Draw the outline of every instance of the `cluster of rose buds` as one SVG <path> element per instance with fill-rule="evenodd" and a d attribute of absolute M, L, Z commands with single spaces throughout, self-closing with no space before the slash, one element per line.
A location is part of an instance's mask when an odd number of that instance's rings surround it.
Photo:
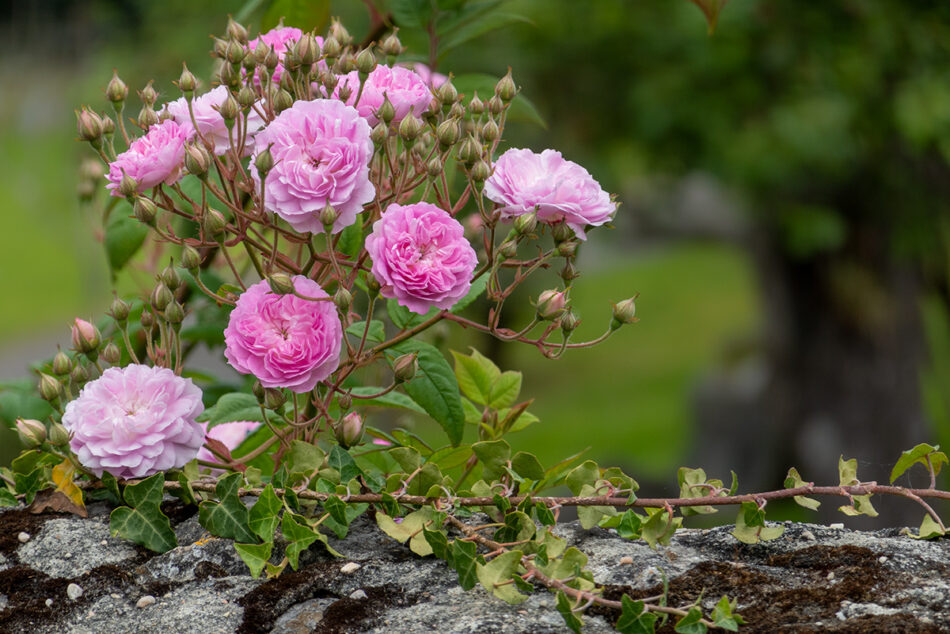
<path fill-rule="evenodd" d="M 104 161 L 107 192 L 129 203 L 127 213 L 150 228 L 156 255 L 178 252 L 178 263 L 159 272 L 138 318 L 142 329 L 129 327 L 130 305 L 118 299 L 113 305 L 114 334 L 126 353 L 77 320 L 73 343 L 84 364 L 67 358 L 60 369 L 94 366 L 101 378 L 66 387 L 57 379 L 45 389 L 57 398 L 84 384 L 82 396 L 66 405 L 73 449 L 89 470 L 139 475 L 177 465 L 197 452 L 193 385 L 179 386 L 172 377 L 181 373 L 189 349 L 182 346 L 181 327 L 202 301 L 231 307 L 223 334 L 225 359 L 235 370 L 252 378 L 260 407 L 286 423 L 281 439 L 314 439 L 317 430 L 332 430 L 341 446 L 353 446 L 363 438 L 364 413 L 352 410 L 353 397 L 345 381 L 360 369 L 389 358 L 393 389 L 416 377 L 420 361 L 414 353 L 386 357 L 385 351 L 447 319 L 503 339 L 529 343 L 550 357 L 604 340 L 619 325 L 635 321 L 633 299 L 617 304 L 605 334 L 589 342 L 568 342 L 580 321 L 569 306 L 577 253 L 590 228 L 608 224 L 618 206 L 585 169 L 551 150 L 510 149 L 498 155 L 510 106 L 519 93 L 509 70 L 487 97 L 460 93 L 450 78 L 420 64 L 398 63 L 403 48 L 395 31 L 362 49 L 337 21 L 322 35 L 282 26 L 252 38 L 244 27 L 231 20 L 223 37 L 214 39 L 215 72 L 211 90 L 202 91 L 196 77 L 185 66 L 177 82 L 181 96 L 164 102 L 150 83 L 137 93 L 142 105 L 132 126 L 122 120 L 129 90 L 116 74 L 105 89 L 115 118 L 86 109 L 78 113 L 79 134 Z M 504 303 L 528 276 L 560 260 L 560 286 L 539 294 L 531 321 L 520 332 L 499 326 Z M 147 404 L 122 399 L 117 381 L 131 394 L 148 392 L 182 405 L 182 411 L 165 416 Z M 211 433 L 206 463 L 217 462 L 249 428 Z M 483 289 L 491 307 L 484 323 L 451 312 Z M 101 359 L 114 366 L 123 358 L 139 369 L 142 350 L 151 364 L 172 374 L 100 368 Z M 396 335 L 370 330 L 383 311 L 381 298 L 387 300 Z M 118 435 L 139 448 L 121 455 L 101 447 L 118 447 Z M 395 319 L 393 305 L 423 317 Z M 87 166 L 85 183 L 95 183 L 102 173 Z M 151 460 L 159 447 L 176 458 Z M 107 380 L 116 403 L 103 404 Z M 228 282 L 208 287 L 209 272 Z"/>

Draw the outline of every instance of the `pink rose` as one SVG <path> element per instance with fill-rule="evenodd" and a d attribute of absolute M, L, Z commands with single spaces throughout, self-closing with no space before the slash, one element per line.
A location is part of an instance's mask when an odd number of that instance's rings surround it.
<path fill-rule="evenodd" d="M 112 196 L 120 197 L 119 188 L 124 173 L 134 179 L 138 186 L 136 191 L 141 192 L 163 183 L 170 185 L 179 180 L 185 152 L 184 146 L 192 130 L 183 128 L 175 120 L 167 120 L 151 126 L 145 135 L 134 140 L 126 151 L 118 155 L 115 161 L 110 162 L 106 188 L 110 190 Z"/>
<path fill-rule="evenodd" d="M 189 141 L 197 137 L 192 120 L 192 113 L 197 126 L 197 130 L 206 141 L 213 146 L 213 150 L 216 155 L 224 155 L 230 147 L 229 134 L 225 122 L 218 109 L 228 96 L 229 92 L 225 86 L 218 86 L 209 92 L 193 98 L 190 112 L 187 100 L 183 97 L 164 106 L 161 113 L 168 113 L 180 126 L 188 131 Z M 245 154 L 249 154 L 253 151 L 255 134 L 266 124 L 257 111 L 251 108 L 246 119 L 246 127 Z M 236 121 L 233 131 L 235 145 L 239 141 L 238 136 L 245 123 Z"/>
<path fill-rule="evenodd" d="M 262 424 L 257 422 L 230 422 L 217 425 L 208 430 L 208 423 L 201 423 L 206 438 L 221 441 L 231 453 L 240 446 L 242 442 Z M 206 447 L 202 446 L 198 451 L 197 456 L 199 460 L 210 462 L 220 462 L 219 458 Z"/>
<path fill-rule="evenodd" d="M 265 206 L 285 220 L 298 232 L 324 232 L 319 213 L 328 204 L 332 205 L 339 215 L 331 230 L 336 233 L 354 222 L 363 205 L 373 200 L 376 190 L 369 178 L 369 165 L 374 150 L 369 126 L 354 109 L 336 100 L 319 99 L 311 101 L 298 101 L 290 108 L 280 113 L 256 138 L 257 149 L 270 147 L 275 163 L 266 178 Z M 252 159 L 250 169 L 252 177 L 259 188 L 260 178 Z"/>
<path fill-rule="evenodd" d="M 366 239 L 366 249 L 372 259 L 372 273 L 380 283 L 382 296 L 396 299 L 398 303 L 419 314 L 425 314 L 433 306 L 443 309 L 450 308 L 469 291 L 473 272 L 477 263 L 476 252 L 465 238 L 462 225 L 447 212 L 430 203 L 421 202 L 405 206 L 391 204 L 380 219 L 374 223 L 372 233 Z"/>
<path fill-rule="evenodd" d="M 259 42 L 263 42 L 267 47 L 272 47 L 277 55 L 279 62 L 272 72 L 272 82 L 279 83 L 284 70 L 282 63 L 288 51 L 290 51 L 303 34 L 300 29 L 292 27 L 279 27 L 271 30 L 249 41 L 246 49 L 253 54 Z M 314 38 L 318 46 L 322 49 L 324 41 L 322 37 L 316 35 Z M 326 69 L 326 63 L 321 59 L 317 66 Z M 255 83 L 259 85 L 260 79 L 255 76 Z"/>
<path fill-rule="evenodd" d="M 405 62 L 399 64 L 412 70 L 417 74 L 433 89 L 438 88 L 448 80 L 447 76 L 437 72 L 433 73 L 428 65 L 418 62 Z"/>
<path fill-rule="evenodd" d="M 82 465 L 99 477 L 106 471 L 120 479 L 139 478 L 182 466 L 196 456 L 204 438 L 202 427 L 194 420 L 203 410 L 201 391 L 188 379 L 179 377 L 167 368 L 131 365 L 106 369 L 99 378 L 85 385 L 77 398 L 67 404 L 62 420 L 63 425 L 73 434 L 69 445 Z"/>
<path fill-rule="evenodd" d="M 340 87 L 345 83 L 352 90 L 346 104 L 355 106 L 361 116 L 374 126 L 380 121 L 375 115 L 387 96 L 395 111 L 394 121 L 399 122 L 411 111 L 417 117 L 421 118 L 428 108 L 433 96 L 425 79 L 411 70 L 400 66 L 392 67 L 378 65 L 367 77 L 357 105 L 356 100 L 360 84 L 357 70 L 342 77 L 333 94 L 334 98 L 339 98 Z"/>
<path fill-rule="evenodd" d="M 282 295 L 273 294 L 267 281 L 262 281 L 249 287 L 240 297 L 230 316 L 225 332 L 225 358 L 238 372 L 255 375 L 265 388 L 287 388 L 298 393 L 310 392 L 318 382 L 330 376 L 338 367 L 343 331 L 335 304 L 331 301 L 313 301 L 290 294 Z M 327 298 L 328 294 L 314 281 L 299 275 L 292 278 L 294 287 L 299 294 L 312 298 Z"/>
<path fill-rule="evenodd" d="M 506 219 L 535 211 L 538 221 L 552 224 L 563 221 L 573 230 L 580 239 L 586 239 L 585 225 L 599 226 L 609 221 L 616 211 L 616 204 L 584 168 L 563 158 L 559 152 L 545 149 L 540 155 L 527 149 L 509 149 L 496 161 L 493 173 L 485 183 L 484 190 L 485 196 L 502 206 L 500 210 Z"/>

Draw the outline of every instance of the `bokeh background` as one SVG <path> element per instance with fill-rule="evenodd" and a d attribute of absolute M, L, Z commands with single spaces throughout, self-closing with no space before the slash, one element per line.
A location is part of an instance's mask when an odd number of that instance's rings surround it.
<path fill-rule="evenodd" d="M 686 0 L 511 0 L 503 10 L 520 18 L 451 52 L 438 67 L 441 72 L 504 74 L 508 66 L 548 126 L 514 122 L 506 131 L 506 145 L 556 149 L 585 167 L 622 202 L 613 231 L 596 231 L 582 249 L 574 302 L 581 337 L 598 335 L 609 320 L 610 304 L 638 292 L 639 324 L 622 329 L 609 343 L 550 362 L 528 348 L 491 347 L 501 367 L 525 371 L 524 394 L 536 398 L 532 410 L 543 420 L 512 441 L 535 451 L 546 465 L 584 448 L 599 463 L 621 465 L 653 493 L 675 493 L 677 466 L 690 465 L 727 480 L 734 469 L 744 490 L 778 487 L 792 464 L 809 480 L 836 481 L 838 455 L 859 458 L 859 477 L 884 481 L 901 449 L 950 438 L 950 256 L 950 5 L 939 0 L 829 0 L 729 0 L 712 36 L 699 9 Z M 178 98 L 174 84 L 184 59 L 199 78 L 210 76 L 209 34 L 223 32 L 226 15 L 240 12 L 246 0 L 39 0 L 0 4 L 0 382 L 28 376 L 28 364 L 68 344 L 68 325 L 73 316 L 95 317 L 108 307 L 112 285 L 93 219 L 83 215 L 76 197 L 78 163 L 89 151 L 76 140 L 74 109 L 82 104 L 106 111 L 103 91 L 114 67 L 134 91 L 153 78 L 163 98 Z M 359 41 L 370 26 L 363 1 L 335 0 L 329 4 Z M 888 501 L 884 521 L 920 521 L 917 512 Z M 425 54 L 423 34 L 407 26 L 399 34 L 412 53 Z M 0 453 L 16 452 L 16 435 L 2 430 Z M 268 3 L 262 1 L 247 21 L 256 28 Z M 926 484 L 921 472 L 910 483 Z"/>

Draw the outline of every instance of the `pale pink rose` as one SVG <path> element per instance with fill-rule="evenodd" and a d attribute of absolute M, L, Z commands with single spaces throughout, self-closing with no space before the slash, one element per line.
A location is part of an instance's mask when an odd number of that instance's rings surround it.
<path fill-rule="evenodd" d="M 303 35 L 300 29 L 292 27 L 279 27 L 271 30 L 249 41 L 247 45 L 247 50 L 253 53 L 260 41 L 273 48 L 278 57 L 279 63 L 272 72 L 272 81 L 278 84 L 282 76 L 284 68 L 282 63 L 287 53 Z M 318 46 L 322 48 L 324 41 L 322 37 L 316 35 L 314 38 Z M 320 59 L 317 63 L 319 67 L 325 69 L 327 64 Z M 259 85 L 259 77 L 255 76 L 255 83 Z"/>
<path fill-rule="evenodd" d="M 610 221 L 616 210 L 616 204 L 584 168 L 563 158 L 559 152 L 548 149 L 539 154 L 527 149 L 509 149 L 496 161 L 493 173 L 484 185 L 484 195 L 501 206 L 502 217 L 511 218 L 534 211 L 539 222 L 551 224 L 563 221 L 572 229 L 581 240 L 586 239 L 585 225 L 598 226 Z"/>
<path fill-rule="evenodd" d="M 180 180 L 185 151 L 184 147 L 191 130 L 183 128 L 175 120 L 165 120 L 150 127 L 146 134 L 134 140 L 126 151 L 118 155 L 115 161 L 110 163 L 106 186 L 113 196 L 120 197 L 119 188 L 124 173 L 134 179 L 138 185 L 137 191 L 142 192 L 163 183 L 170 185 Z"/>
<path fill-rule="evenodd" d="M 339 214 L 332 231 L 336 233 L 353 223 L 365 204 L 373 200 L 376 190 L 369 178 L 369 165 L 374 149 L 368 124 L 354 109 L 336 100 L 319 99 L 311 101 L 299 101 L 281 113 L 256 136 L 257 149 L 269 147 L 274 159 L 274 167 L 266 176 L 265 207 L 285 220 L 298 232 L 324 232 L 319 213 L 329 202 Z M 259 189 L 260 177 L 252 158 L 250 172 Z"/>
<path fill-rule="evenodd" d="M 194 420 L 203 410 L 201 391 L 190 380 L 177 376 L 170 369 L 141 365 L 107 368 L 99 378 L 86 384 L 77 398 L 67 404 L 62 420 L 63 425 L 72 433 L 70 447 L 82 465 L 101 478 L 105 471 L 120 479 L 139 478 L 182 466 L 196 456 L 204 438 L 202 427 Z"/>
<path fill-rule="evenodd" d="M 437 72 L 433 73 L 428 65 L 418 62 L 405 62 L 399 64 L 412 70 L 417 74 L 433 89 L 438 88 L 448 80 L 447 76 Z"/>
<path fill-rule="evenodd" d="M 232 422 L 219 424 L 208 430 L 208 423 L 201 423 L 206 438 L 222 442 L 231 453 L 238 448 L 244 440 L 260 427 L 261 423 L 255 422 L 245 422 Z M 199 460 L 210 462 L 220 462 L 219 458 L 206 447 L 202 446 L 199 450 L 197 456 Z"/>
<path fill-rule="evenodd" d="M 341 86 L 345 84 L 352 90 L 346 104 L 355 106 L 361 116 L 374 126 L 380 121 L 375 114 L 387 96 L 393 106 L 395 114 L 394 121 L 398 123 L 411 111 L 417 117 L 421 118 L 428 109 L 433 96 L 428 84 L 420 75 L 407 68 L 399 66 L 393 67 L 378 65 L 367 77 L 361 94 L 359 93 L 360 85 L 358 71 L 353 71 L 342 77 L 334 90 L 333 96 L 338 98 Z M 360 98 L 357 104 L 357 94 Z"/>
<path fill-rule="evenodd" d="M 450 308 L 469 291 L 473 272 L 477 263 L 476 253 L 465 237 L 462 225 L 447 212 L 432 204 L 421 202 L 405 206 L 391 204 L 379 220 L 374 223 L 372 233 L 366 239 L 366 249 L 372 259 L 372 272 L 380 284 L 382 296 L 396 299 L 399 304 L 418 314 L 425 314 L 433 306 L 442 309 Z"/>
<path fill-rule="evenodd" d="M 228 96 L 229 92 L 225 86 L 219 86 L 204 94 L 193 98 L 190 112 L 187 100 L 183 97 L 164 106 L 161 113 L 168 113 L 180 126 L 188 131 L 190 141 L 196 138 L 195 129 L 192 120 L 192 113 L 197 126 L 197 130 L 207 143 L 212 144 L 215 155 L 224 155 L 230 147 L 229 133 L 224 120 L 218 109 Z M 260 114 L 252 107 L 246 116 L 246 126 L 245 155 L 250 154 L 254 147 L 254 136 L 266 124 Z M 243 113 L 240 121 L 235 123 L 233 130 L 234 142 L 238 143 L 238 135 L 244 126 Z"/>
<path fill-rule="evenodd" d="M 287 388 L 298 393 L 310 392 L 318 382 L 330 376 L 338 368 L 343 332 L 342 325 L 333 301 L 311 301 L 291 294 L 279 295 L 273 293 L 267 281 L 262 281 L 249 287 L 239 298 L 224 332 L 226 345 L 225 356 L 230 365 L 241 373 L 254 375 L 265 388 Z M 292 278 L 294 287 L 299 294 L 312 298 L 325 298 L 329 295 L 314 281 L 299 275 Z"/>

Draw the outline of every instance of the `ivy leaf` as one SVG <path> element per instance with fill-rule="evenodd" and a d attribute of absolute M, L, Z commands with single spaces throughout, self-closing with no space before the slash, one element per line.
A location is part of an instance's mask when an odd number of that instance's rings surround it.
<path fill-rule="evenodd" d="M 635 601 L 625 594 L 621 598 L 621 616 L 616 625 L 616 629 L 623 634 L 652 634 L 655 630 L 656 614 L 646 611 L 644 602 L 640 601 Z"/>
<path fill-rule="evenodd" d="M 589 460 L 583 463 L 569 472 L 566 478 L 565 483 L 575 495 L 580 495 L 580 492 L 584 485 L 594 485 L 599 478 L 600 474 L 600 470 L 596 462 Z"/>
<path fill-rule="evenodd" d="M 422 342 L 411 340 L 385 351 L 391 362 L 400 355 L 417 352 L 418 370 L 414 378 L 403 385 L 406 393 L 443 427 L 452 445 L 456 446 L 461 442 L 464 429 L 464 416 L 458 384 L 453 371 L 438 349 Z"/>
<path fill-rule="evenodd" d="M 711 617 L 716 627 L 729 631 L 738 631 L 738 626 L 745 623 L 745 619 L 740 616 L 733 613 L 737 606 L 737 600 L 730 601 L 727 596 L 723 596 L 713 609 Z"/>
<path fill-rule="evenodd" d="M 666 509 L 647 509 L 648 517 L 646 521 L 641 524 L 641 536 L 649 544 L 651 548 L 655 550 L 658 543 L 664 545 L 668 545 L 674 533 L 682 524 L 682 518 L 678 517 L 674 518 Z"/>
<path fill-rule="evenodd" d="M 523 555 L 521 550 L 511 550 L 495 557 L 486 564 L 477 566 L 476 573 L 481 585 L 495 596 L 511 604 L 519 604 L 528 598 L 527 595 L 518 592 L 514 584 L 508 583 L 517 572 Z"/>
<path fill-rule="evenodd" d="M 524 478 L 536 481 L 541 481 L 544 477 L 544 470 L 538 459 L 535 455 L 520 451 L 512 457 L 512 469 L 519 475 Z"/>
<path fill-rule="evenodd" d="M 290 446 L 290 450 L 285 463 L 289 472 L 294 473 L 313 474 L 321 467 L 324 461 L 325 455 L 324 451 L 315 445 L 310 443 L 299 440 L 292 440 Z"/>
<path fill-rule="evenodd" d="M 323 503 L 324 509 L 329 513 L 331 518 L 337 522 L 348 526 L 349 522 L 347 518 L 345 510 L 347 505 L 338 496 L 330 496 Z"/>
<path fill-rule="evenodd" d="M 857 459 L 844 460 L 843 456 L 839 456 L 839 484 L 842 486 L 851 486 L 859 484 L 859 481 L 856 476 L 857 468 Z"/>
<path fill-rule="evenodd" d="M 484 441 L 473 444 L 472 449 L 480 462 L 483 464 L 483 479 L 490 481 L 495 480 L 501 477 L 505 472 L 505 468 L 510 457 L 510 446 L 505 440 L 495 440 L 493 441 Z"/>
<path fill-rule="evenodd" d="M 234 543 L 235 550 L 248 567 L 252 577 L 256 579 L 260 576 L 271 555 L 273 546 L 273 542 L 269 541 L 262 544 L 252 544 Z"/>
<path fill-rule="evenodd" d="M 452 551 L 448 543 L 447 537 L 445 532 L 441 530 L 430 530 L 427 528 L 423 528 L 423 535 L 430 547 L 435 557 L 448 561 L 451 565 L 451 559 Z"/>
<path fill-rule="evenodd" d="M 398 525 L 392 518 L 382 513 L 376 513 L 377 524 L 381 530 L 394 539 L 402 543 L 409 541 L 410 549 L 421 557 L 434 553 L 423 533 L 423 529 L 427 527 L 440 528 L 445 518 L 445 514 L 434 510 L 432 507 L 423 507 L 418 510 L 406 515 Z"/>
<path fill-rule="evenodd" d="M 641 537 L 642 520 L 643 518 L 632 510 L 628 510 L 621 516 L 620 521 L 617 527 L 618 534 L 623 538 L 633 540 Z"/>
<path fill-rule="evenodd" d="M 292 513 L 284 512 L 281 523 L 281 530 L 283 535 L 289 542 L 287 546 L 285 554 L 289 561 L 292 568 L 297 571 L 300 553 L 307 549 L 310 545 L 320 537 L 319 533 L 307 526 L 305 520 L 301 522 L 297 522 L 294 518 Z"/>
<path fill-rule="evenodd" d="M 732 535 L 741 542 L 754 545 L 760 541 L 769 541 L 779 538 L 784 532 L 784 526 L 769 527 L 765 525 L 765 512 L 754 502 L 743 502 L 736 519 L 736 528 L 732 530 Z"/>
<path fill-rule="evenodd" d="M 796 488 L 809 484 L 803 481 L 796 468 L 792 467 L 789 471 L 784 483 L 785 488 Z M 804 496 L 793 496 L 794 501 L 800 505 L 811 510 L 817 510 L 820 506 L 820 501 Z"/>
<path fill-rule="evenodd" d="M 219 479 L 214 491 L 219 502 L 205 501 L 199 505 L 199 523 L 213 535 L 232 539 L 242 542 L 255 542 L 257 538 L 249 525 L 249 511 L 237 494 L 243 481 L 243 475 L 239 473 L 233 473 Z"/>
<path fill-rule="evenodd" d="M 928 540 L 945 535 L 946 531 L 928 514 L 925 515 L 917 535 L 915 535 L 908 529 L 903 529 L 902 533 L 916 539 Z"/>
<path fill-rule="evenodd" d="M 456 539 L 452 543 L 452 550 L 451 565 L 457 572 L 459 576 L 459 583 L 462 588 L 467 591 L 474 587 L 478 582 L 477 568 L 480 562 L 485 560 L 479 555 L 477 555 L 477 547 L 475 543 L 471 542 L 467 542 Z"/>
<path fill-rule="evenodd" d="M 579 506 L 577 509 L 577 514 L 583 528 L 587 530 L 599 524 L 603 518 L 617 515 L 616 509 L 611 506 Z M 579 495 L 583 497 L 596 497 L 598 494 L 594 487 L 586 483 L 581 489 Z"/>
<path fill-rule="evenodd" d="M 707 626 L 702 623 L 702 612 L 699 607 L 694 606 L 689 609 L 687 614 L 677 621 L 674 631 L 680 634 L 705 634 L 708 630 Z"/>
<path fill-rule="evenodd" d="M 111 216 L 106 227 L 104 243 L 111 271 L 115 274 L 123 268 L 132 257 L 136 254 L 143 244 L 148 234 L 148 227 L 141 223 L 136 219 L 117 210 Z"/>
<path fill-rule="evenodd" d="M 250 529 L 264 541 L 269 542 L 273 540 L 273 536 L 279 521 L 278 516 L 283 505 L 277 496 L 272 484 L 268 484 L 264 489 L 249 512 L 248 523 Z"/>
<path fill-rule="evenodd" d="M 558 591 L 556 605 L 558 611 L 561 615 L 568 627 L 577 634 L 580 634 L 583 623 L 579 617 L 573 612 L 571 603 L 566 594 L 562 591 Z"/>
<path fill-rule="evenodd" d="M 529 516 L 525 513 L 521 511 L 516 511 L 506 514 L 504 520 L 505 525 L 499 528 L 495 535 L 495 541 L 502 543 L 510 543 L 533 539 L 536 532 L 536 526 Z"/>
<path fill-rule="evenodd" d="M 126 486 L 124 492 L 125 502 L 130 505 L 114 509 L 110 515 L 110 533 L 114 536 L 118 535 L 156 552 L 163 553 L 177 546 L 177 541 L 168 517 L 163 514 L 160 509 L 164 488 L 164 474 L 158 473 L 136 484 Z"/>
<path fill-rule="evenodd" d="M 15 495 L 5 488 L 0 488 L 0 507 L 13 507 L 18 506 L 19 503 Z"/>
<path fill-rule="evenodd" d="M 535 502 L 535 513 L 540 523 L 546 526 L 551 526 L 555 525 L 556 521 L 553 513 L 545 503 L 541 502 Z"/>
<path fill-rule="evenodd" d="M 916 446 L 912 449 L 904 451 L 895 465 L 890 476 L 890 483 L 892 483 L 905 472 L 914 464 L 919 463 L 926 467 L 928 466 L 928 457 L 930 465 L 935 475 L 939 475 L 942 464 L 948 464 L 947 454 L 938 451 L 940 445 L 934 446 L 924 443 Z"/>
<path fill-rule="evenodd" d="M 331 449 L 328 459 L 328 463 L 331 468 L 340 472 L 340 483 L 346 483 L 359 476 L 361 472 L 351 455 L 339 445 L 334 445 Z"/>

